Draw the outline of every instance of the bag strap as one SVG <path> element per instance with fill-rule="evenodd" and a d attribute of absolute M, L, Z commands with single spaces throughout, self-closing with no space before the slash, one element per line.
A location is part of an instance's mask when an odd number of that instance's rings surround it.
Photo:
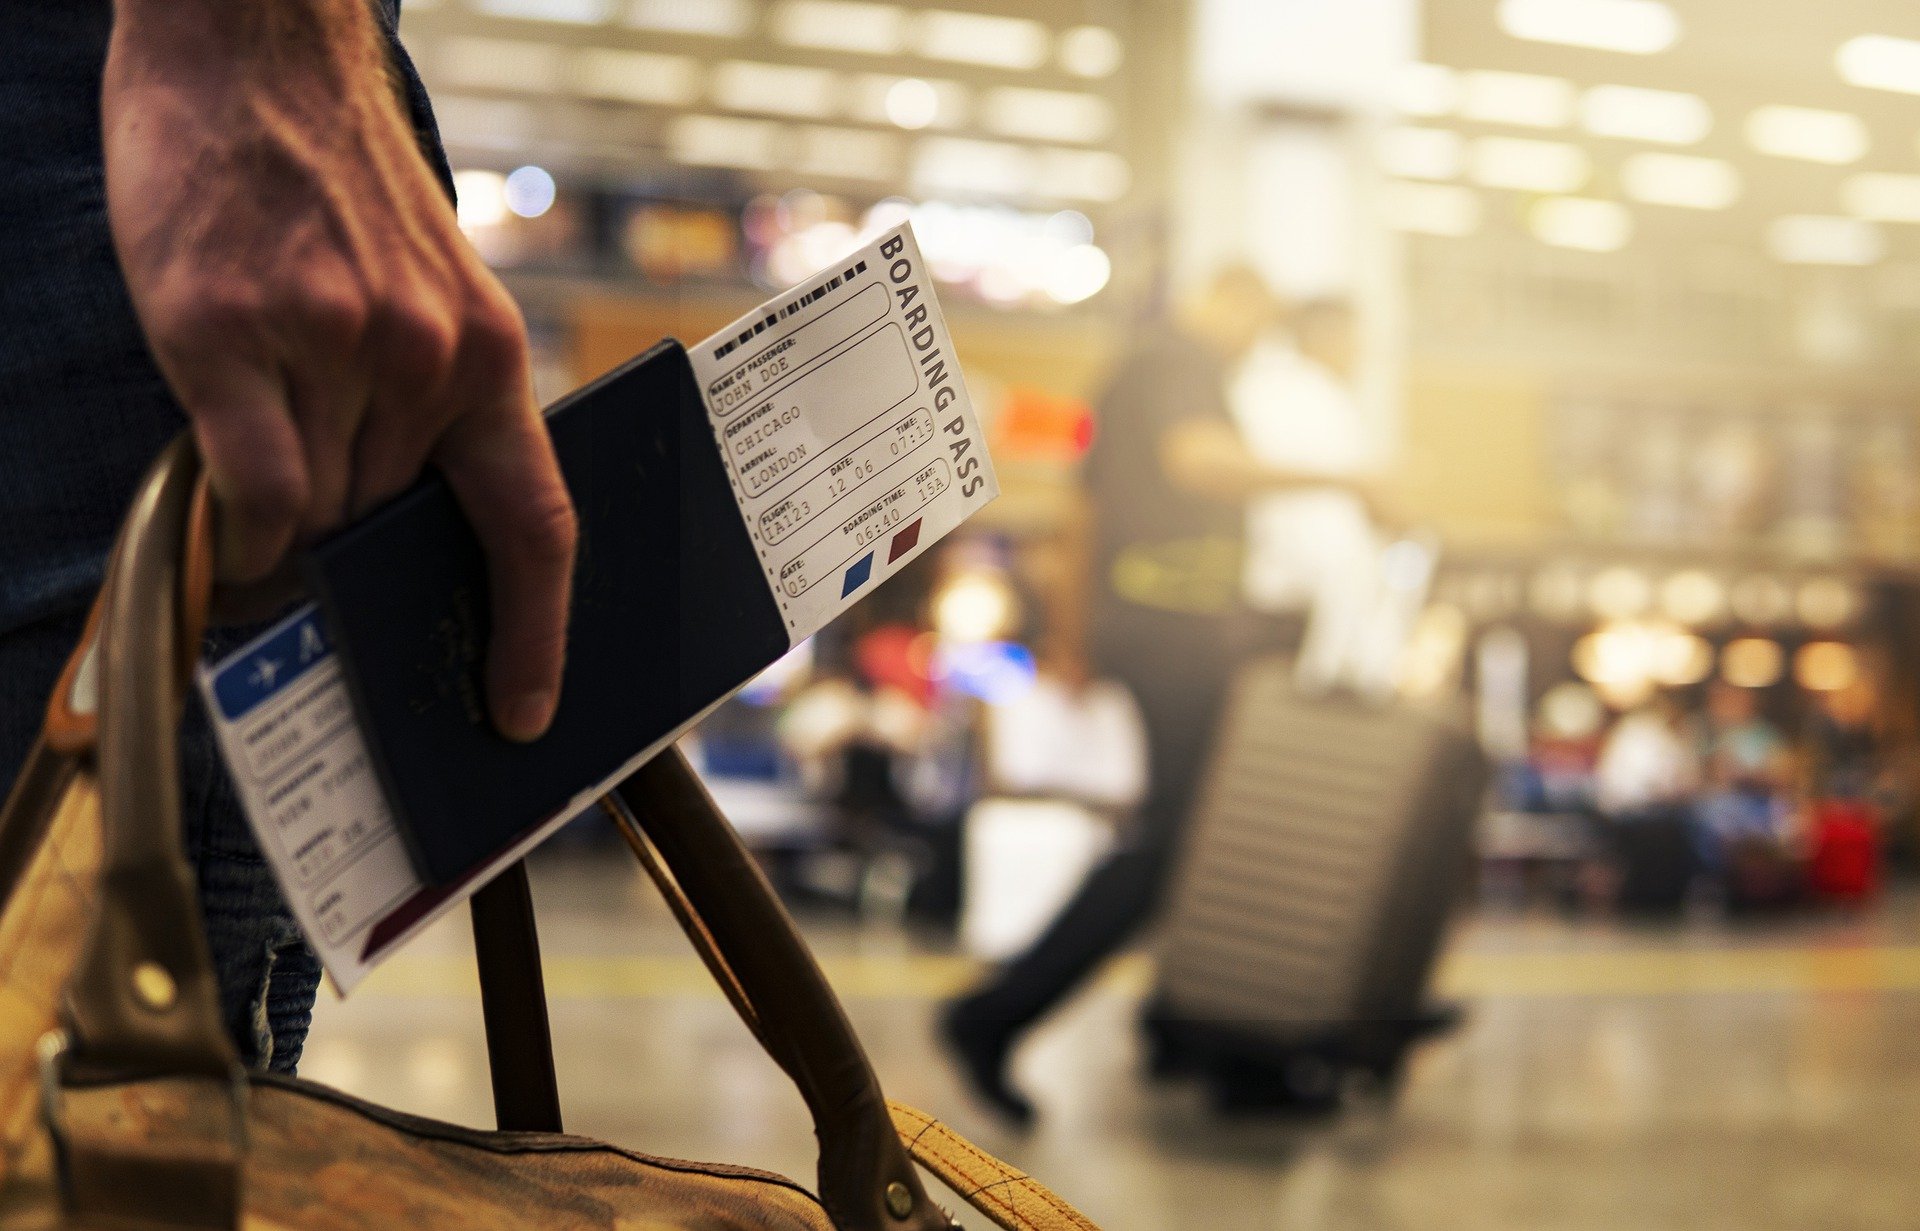
<path fill-rule="evenodd" d="M 601 801 L 748 1029 L 800 1088 L 813 1113 L 822 1145 L 819 1182 L 823 1203 L 842 1231 L 951 1226 L 926 1197 L 910 1167 L 901 1172 L 903 1155 L 922 1164 L 980 1212 L 1008 1231 L 1098 1231 L 1094 1224 L 1036 1181 L 977 1148 L 942 1123 L 909 1107 L 887 1102 L 840 1003 L 773 890 L 678 749 L 661 754 Z M 879 1197 L 878 1221 L 852 1222 L 840 1209 L 868 1210 Z"/>
<path fill-rule="evenodd" d="M 688 932 L 716 972 L 773 1059 L 790 1075 L 810 1109 L 820 1146 L 816 1183 L 820 1200 L 839 1231 L 948 1231 L 953 1224 L 931 1200 L 893 1130 L 878 1082 L 851 1024 L 806 945 L 765 878 L 677 749 L 668 749 L 614 788 L 611 810 L 624 826 L 651 844 L 675 889 L 667 894 L 682 918 L 698 923 Z"/>
<path fill-rule="evenodd" d="M 19 875 L 14 858 L 44 835 L 46 804 L 87 764 L 98 781 L 103 851 L 94 911 L 66 987 L 60 1027 L 40 1041 L 44 1120 L 52 1137 L 65 1209 L 80 1221 L 219 1230 L 238 1226 L 245 1139 L 245 1075 L 221 1021 L 216 983 L 184 854 L 177 761 L 179 722 L 212 584 L 210 503 L 191 444 L 184 436 L 163 452 L 143 480 L 111 554 L 101 599 L 52 703 L 45 733 L 0 824 L 0 890 L 11 890 Z M 214 1078 L 224 1085 L 228 1129 L 222 1140 L 157 1142 L 68 1133 L 66 1103 L 91 1082 L 157 1077 Z"/>
<path fill-rule="evenodd" d="M 525 863 L 521 861 L 506 869 L 471 896 L 469 910 L 478 965 L 481 1001 L 497 1127 L 506 1131 L 562 1132 L 563 1126 L 534 910 Z M 515 1039 L 513 1047 L 493 1047 L 494 1039 Z"/>
<path fill-rule="evenodd" d="M 177 755 L 191 634 L 197 641 L 199 616 L 181 617 L 185 605 L 204 613 L 208 592 L 189 593 L 186 583 L 190 570 L 210 577 L 210 568 L 189 569 L 183 564 L 195 505 L 205 503 L 196 455 L 184 437 L 166 449 L 141 485 L 112 558 L 112 580 L 100 623 L 100 690 L 98 755 L 104 842 L 101 899 L 67 993 L 71 1061 L 109 1070 L 147 1069 L 229 1078 L 238 1068 L 237 1056 L 221 1023 L 211 959 L 200 925 L 194 883 L 184 856 Z"/>

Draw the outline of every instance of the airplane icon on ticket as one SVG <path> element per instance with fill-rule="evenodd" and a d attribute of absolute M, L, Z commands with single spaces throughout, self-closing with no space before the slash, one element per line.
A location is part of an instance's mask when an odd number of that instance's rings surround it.
<path fill-rule="evenodd" d="M 279 660 L 262 656 L 255 660 L 255 668 L 250 681 L 263 690 L 272 690 L 281 668 L 281 664 Z"/>

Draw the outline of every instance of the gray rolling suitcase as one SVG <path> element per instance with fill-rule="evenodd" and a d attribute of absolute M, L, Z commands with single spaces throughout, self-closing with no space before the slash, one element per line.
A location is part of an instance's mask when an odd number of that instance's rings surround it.
<path fill-rule="evenodd" d="M 1426 985 L 1451 911 L 1470 872 L 1472 828 L 1487 780 L 1487 766 L 1469 730 L 1439 713 L 1338 695 L 1307 697 L 1297 693 L 1289 664 L 1277 659 L 1250 663 L 1235 683 L 1170 898 L 1155 994 L 1145 1019 L 1157 1071 L 1207 1074 L 1222 1107 L 1333 1106 L 1352 1075 L 1393 1083 L 1408 1044 L 1449 1020 L 1429 1005 Z"/>

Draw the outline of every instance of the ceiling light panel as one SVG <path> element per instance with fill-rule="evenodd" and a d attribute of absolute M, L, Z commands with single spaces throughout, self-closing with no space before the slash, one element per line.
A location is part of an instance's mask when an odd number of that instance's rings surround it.
<path fill-rule="evenodd" d="M 813 117 L 833 115 L 840 106 L 842 92 L 840 77 L 829 70 L 801 66 L 737 60 L 723 62 L 714 67 L 710 90 L 713 102 L 729 110 Z"/>
<path fill-rule="evenodd" d="M 982 116 L 985 126 L 998 135 L 1052 141 L 1091 143 L 1105 137 L 1112 129 L 1112 109 L 1105 100 L 1091 94 L 1019 87 L 1001 87 L 988 91 L 982 101 Z"/>
<path fill-rule="evenodd" d="M 1383 202 L 1387 225 L 1400 231 L 1454 238 L 1472 235 L 1480 226 L 1482 211 L 1480 198 L 1473 190 L 1458 185 L 1396 182 L 1387 184 Z"/>
<path fill-rule="evenodd" d="M 1561 128 L 1571 123 L 1575 107 L 1575 90 L 1571 81 L 1561 78 L 1531 74 L 1481 70 L 1463 74 L 1459 112 L 1462 117 L 1474 121 L 1538 128 Z"/>
<path fill-rule="evenodd" d="M 1631 156 L 1622 163 L 1620 174 L 1621 186 L 1628 197 L 1643 203 L 1702 210 L 1725 210 L 1737 201 L 1742 191 L 1742 182 L 1738 170 L 1726 160 L 1657 152 L 1646 152 Z"/>
<path fill-rule="evenodd" d="M 1401 69 L 1397 83 L 1397 101 L 1399 110 L 1406 115 L 1434 118 L 1451 115 L 1460 106 L 1462 87 L 1459 73 L 1450 67 L 1426 63 L 1411 63 Z"/>
<path fill-rule="evenodd" d="M 805 174 L 849 178 L 888 180 L 898 175 L 901 150 L 899 139 L 891 134 L 871 130 L 833 126 L 810 126 L 800 130 L 799 155 L 795 169 Z"/>
<path fill-rule="evenodd" d="M 488 16 L 579 25 L 596 25 L 610 20 L 617 12 L 617 0 L 469 0 L 475 10 Z"/>
<path fill-rule="evenodd" d="M 683 107 L 692 103 L 700 93 L 700 70 L 694 59 L 684 56 L 603 48 L 589 48 L 576 52 L 570 77 L 576 93 L 584 97 L 620 102 L 668 107 Z"/>
<path fill-rule="evenodd" d="M 933 104 L 924 122 L 901 125 L 907 127 L 953 128 L 966 122 L 970 108 L 970 91 L 952 80 L 909 78 L 886 74 L 861 74 L 852 79 L 848 88 L 848 111 L 852 118 L 875 124 L 899 124 L 903 98 L 915 99 L 930 90 Z"/>
<path fill-rule="evenodd" d="M 755 13 L 753 0 L 629 0 L 621 19 L 630 27 L 667 33 L 719 37 L 741 37 L 752 29 Z"/>
<path fill-rule="evenodd" d="M 1036 178 L 1035 155 L 1029 148 L 1015 144 L 949 137 L 922 138 L 915 147 L 911 176 L 916 190 L 926 196 L 953 193 L 974 195 L 1025 196 L 1033 192 Z"/>
<path fill-rule="evenodd" d="M 1098 26 L 1078 26 L 1062 32 L 1057 43 L 1057 58 L 1061 67 L 1071 75 L 1088 79 L 1097 79 L 1110 76 L 1119 69 L 1124 57 L 1124 47 L 1120 38 L 1113 30 Z"/>
<path fill-rule="evenodd" d="M 1554 246 L 1583 251 L 1604 253 L 1618 251 L 1632 238 L 1633 226 L 1631 213 L 1617 202 L 1588 198 L 1551 197 L 1536 202 L 1528 212 L 1528 226 L 1537 239 Z"/>
<path fill-rule="evenodd" d="M 1498 11 L 1499 27 L 1515 38 L 1632 54 L 1652 54 L 1668 50 L 1681 36 L 1681 23 L 1671 7 L 1656 0 L 1501 0 Z"/>
<path fill-rule="evenodd" d="M 1842 206 L 1850 213 L 1864 219 L 1885 222 L 1920 223 L 1920 174 L 1864 173 L 1851 176 L 1841 185 Z"/>
<path fill-rule="evenodd" d="M 924 57 L 991 67 L 1022 70 L 1036 70 L 1048 60 L 1052 42 L 1044 25 L 1030 19 L 944 10 L 929 10 L 920 15 L 914 40 L 915 47 Z"/>
<path fill-rule="evenodd" d="M 1713 113 L 1703 97 L 1690 93 L 1617 85 L 1600 85 L 1587 90 L 1580 101 L 1581 126 L 1594 135 L 1674 145 L 1693 145 L 1706 137 L 1713 126 Z"/>
<path fill-rule="evenodd" d="M 564 80 L 564 50 L 557 45 L 532 41 L 462 36 L 442 40 L 436 58 L 440 80 L 457 87 L 536 93 L 556 90 Z"/>
<path fill-rule="evenodd" d="M 1040 152 L 1035 169 L 1034 189 L 1038 194 L 1053 198 L 1106 203 L 1121 200 L 1132 187 L 1131 167 L 1123 157 L 1115 153 L 1101 150 L 1049 149 Z"/>
<path fill-rule="evenodd" d="M 1592 174 L 1591 160 L 1582 148 L 1565 143 L 1519 138 L 1489 136 L 1475 139 L 1470 150 L 1469 169 L 1473 180 L 1487 187 L 1546 193 L 1572 193 L 1585 186 Z"/>
<path fill-rule="evenodd" d="M 1838 49 L 1835 58 L 1836 67 L 1844 80 L 1856 86 L 1910 94 L 1920 94 L 1920 41 L 1881 35 L 1864 35 L 1849 40 Z"/>
<path fill-rule="evenodd" d="M 1869 138 L 1865 124 L 1852 113 L 1782 105 L 1771 105 L 1757 108 L 1747 117 L 1746 132 L 1749 142 L 1756 151 L 1774 156 L 1833 165 L 1845 165 L 1859 160 L 1869 149 Z"/>
<path fill-rule="evenodd" d="M 538 120 L 539 107 L 530 103 L 493 98 L 479 98 L 442 92 L 435 95 L 434 106 L 436 123 L 446 141 L 454 145 L 509 149 L 525 147 L 540 135 Z"/>
<path fill-rule="evenodd" d="M 1401 178 L 1427 180 L 1445 180 L 1457 178 L 1463 173 L 1466 161 L 1466 142 L 1460 134 L 1446 129 L 1419 127 L 1401 127 L 1388 130 L 1382 137 L 1380 153 L 1381 167 L 1390 175 Z"/>
<path fill-rule="evenodd" d="M 1774 219 L 1767 232 L 1768 249 L 1775 259 L 1785 263 L 1798 264 L 1861 266 L 1875 264 L 1884 254 L 1884 237 L 1872 223 L 1853 218 L 1834 216 L 1792 215 Z"/>
<path fill-rule="evenodd" d="M 696 114 L 674 116 L 665 127 L 667 154 L 677 162 L 697 166 L 718 166 L 763 171 L 773 170 L 783 163 L 783 129 L 781 125 L 768 121 Z"/>
<path fill-rule="evenodd" d="M 873 3 L 868 0 L 784 0 L 770 14 L 769 29 L 776 40 L 792 46 L 878 55 L 898 55 L 907 47 L 908 13 L 898 5 Z"/>

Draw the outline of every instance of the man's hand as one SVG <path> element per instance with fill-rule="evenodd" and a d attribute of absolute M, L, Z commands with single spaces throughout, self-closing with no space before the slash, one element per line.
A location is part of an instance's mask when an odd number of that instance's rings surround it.
<path fill-rule="evenodd" d="M 222 511 L 221 569 L 227 581 L 254 581 L 273 571 L 288 552 L 404 490 L 430 461 L 443 471 L 489 553 L 495 620 L 486 673 L 493 721 L 510 738 L 532 739 L 547 727 L 557 700 L 576 532 L 574 514 L 531 393 L 524 326 L 510 298 L 466 242 L 398 104 L 368 0 L 119 0 L 102 95 L 107 189 L 113 235 L 135 308 L 157 362 L 188 414 Z"/>

